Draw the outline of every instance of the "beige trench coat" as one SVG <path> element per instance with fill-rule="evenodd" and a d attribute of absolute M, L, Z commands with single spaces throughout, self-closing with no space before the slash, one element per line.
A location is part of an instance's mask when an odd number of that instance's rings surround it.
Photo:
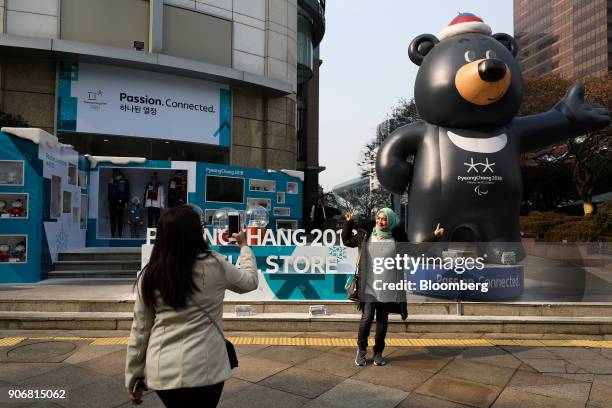
<path fill-rule="evenodd" d="M 224 257 L 215 252 L 203 259 L 199 259 L 194 266 L 195 282 L 198 290 L 188 298 L 186 307 L 178 311 L 164 304 L 160 294 L 156 296 L 156 310 L 147 309 L 138 292 L 136 296 L 133 322 L 127 348 L 125 375 L 125 386 L 131 388 L 137 378 L 145 378 L 146 385 L 154 390 L 198 387 L 215 384 L 231 378 L 231 371 L 223 337 L 193 301 L 197 301 L 222 328 L 223 301 L 226 288 L 240 294 L 257 289 L 258 281 L 256 259 L 250 247 L 241 248 L 239 259 L 240 270 L 226 261 Z"/>

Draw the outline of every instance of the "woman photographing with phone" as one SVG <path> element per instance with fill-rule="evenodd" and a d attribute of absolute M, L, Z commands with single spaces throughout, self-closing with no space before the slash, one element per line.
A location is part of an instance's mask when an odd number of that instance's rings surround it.
<path fill-rule="evenodd" d="M 382 355 L 384 349 L 390 308 L 399 304 L 406 305 L 406 292 L 381 290 L 375 287 L 374 280 L 381 280 L 387 282 L 398 282 L 404 278 L 404 271 L 397 269 L 388 269 L 375 276 L 372 260 L 376 258 L 394 258 L 397 253 L 395 242 L 408 242 L 407 233 L 399 226 L 400 221 L 398 216 L 389 208 L 383 208 L 377 212 L 374 228 L 358 229 L 356 234 L 353 234 L 354 224 L 352 212 L 348 212 L 344 214 L 345 222 L 342 233 L 342 239 L 345 246 L 359 248 L 357 271 L 360 280 L 359 299 L 359 308 L 362 312 L 358 333 L 358 348 L 355 360 L 355 365 L 364 366 L 368 363 L 366 359 L 368 339 L 373 321 L 376 315 L 376 330 L 373 363 L 378 366 L 384 366 L 386 362 Z M 445 233 L 438 223 L 433 234 L 424 241 L 434 241 Z"/>
<path fill-rule="evenodd" d="M 135 285 L 137 291 L 134 309 L 134 317 L 127 349 L 125 379 L 128 395 L 133 404 L 141 404 L 141 392 L 149 387 L 155 391 L 166 407 L 181 407 L 198 406 L 205 402 L 212 407 L 216 406 L 222 393 L 224 382 L 232 376 L 222 328 L 223 300 L 226 288 L 240 294 L 257 289 L 258 282 L 256 259 L 251 249 L 247 246 L 243 231 L 236 235 L 236 242 L 240 247 L 239 270 L 222 256 L 211 250 L 204 239 L 199 215 L 188 204 L 166 210 L 159 220 L 155 242 L 150 260 L 138 277 Z"/>

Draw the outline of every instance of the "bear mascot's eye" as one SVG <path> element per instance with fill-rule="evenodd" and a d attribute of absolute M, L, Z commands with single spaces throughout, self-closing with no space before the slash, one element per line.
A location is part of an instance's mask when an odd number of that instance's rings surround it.
<path fill-rule="evenodd" d="M 487 59 L 491 59 L 496 58 L 496 53 L 492 50 L 487 50 L 485 55 Z"/>
<path fill-rule="evenodd" d="M 464 57 L 467 62 L 471 62 L 475 60 L 476 58 L 476 54 L 474 51 L 468 50 L 464 55 Z"/>

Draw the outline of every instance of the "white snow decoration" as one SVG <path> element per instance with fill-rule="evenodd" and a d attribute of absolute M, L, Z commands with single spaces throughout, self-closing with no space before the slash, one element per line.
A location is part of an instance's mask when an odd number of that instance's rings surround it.
<path fill-rule="evenodd" d="M 293 170 L 281 169 L 280 171 L 290 176 L 298 178 L 303 182 L 304 180 L 304 172 L 302 171 Z"/>
<path fill-rule="evenodd" d="M 141 164 L 146 162 L 146 159 L 141 157 L 124 157 L 102 156 L 95 156 L 85 155 L 90 163 L 90 168 L 95 168 L 99 163 L 104 162 L 109 162 L 116 165 L 125 165 L 133 163 Z"/>
<path fill-rule="evenodd" d="M 37 128 L 24 128 L 6 127 L 2 127 L 0 130 L 5 133 L 7 133 L 30 141 L 38 145 L 45 145 L 52 148 L 59 144 L 62 147 L 70 145 L 64 145 L 60 144 L 57 137 L 41 129 Z"/>

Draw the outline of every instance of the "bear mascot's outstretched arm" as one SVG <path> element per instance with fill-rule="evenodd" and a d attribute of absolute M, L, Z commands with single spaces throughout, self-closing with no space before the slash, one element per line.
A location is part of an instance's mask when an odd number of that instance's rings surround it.
<path fill-rule="evenodd" d="M 422 142 L 426 129 L 426 125 L 422 122 L 417 122 L 400 127 L 390 134 L 380 148 L 377 156 L 376 167 L 377 176 L 381 184 L 388 190 L 396 194 L 403 194 L 407 186 L 411 179 L 412 167 L 407 160 L 410 156 L 415 155 Z"/>
<path fill-rule="evenodd" d="M 515 118 L 512 123 L 519 138 L 521 152 L 526 152 L 550 145 L 568 138 L 578 136 L 604 128 L 610 125 L 610 120 L 608 109 L 598 104 L 584 101 L 585 88 L 582 84 L 576 83 L 569 88 L 566 94 L 550 111 L 535 115 Z"/>

